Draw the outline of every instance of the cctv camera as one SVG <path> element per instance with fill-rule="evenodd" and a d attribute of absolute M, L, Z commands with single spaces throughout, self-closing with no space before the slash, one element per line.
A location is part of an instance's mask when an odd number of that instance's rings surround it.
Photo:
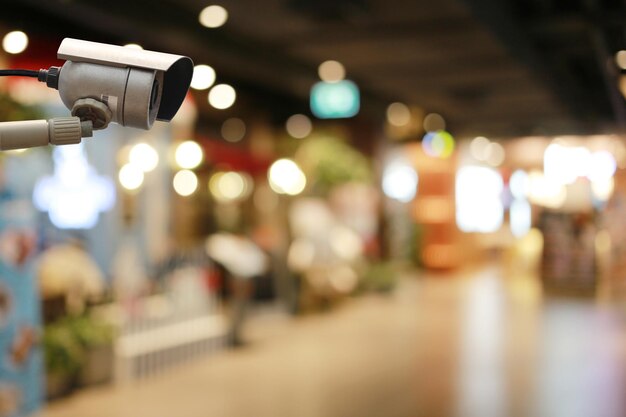
<path fill-rule="evenodd" d="M 62 42 L 58 50 L 58 58 L 67 60 L 62 67 L 51 67 L 47 70 L 0 70 L 0 76 L 13 75 L 35 77 L 49 86 L 58 90 L 62 101 L 71 111 L 73 117 L 62 117 L 54 119 L 0 123 L 0 150 L 45 146 L 49 143 L 58 145 L 80 143 L 82 137 L 91 136 L 94 129 L 104 129 L 112 121 L 124 126 L 150 129 L 155 120 L 170 121 L 181 106 L 190 85 L 193 72 L 193 62 L 189 57 L 66 38 Z"/>
<path fill-rule="evenodd" d="M 71 111 L 79 100 L 89 98 L 102 103 L 110 110 L 111 121 L 121 125 L 145 129 L 151 128 L 155 120 L 170 121 L 175 115 L 182 103 L 189 87 L 193 73 L 193 61 L 187 57 L 151 51 L 141 50 L 74 39 L 65 38 L 58 49 L 58 58 L 67 60 L 58 73 L 58 91 L 63 102 Z M 94 122 L 94 129 L 98 127 Z"/>

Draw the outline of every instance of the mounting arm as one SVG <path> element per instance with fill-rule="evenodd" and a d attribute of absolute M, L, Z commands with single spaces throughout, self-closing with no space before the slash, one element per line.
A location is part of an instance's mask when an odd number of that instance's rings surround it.
<path fill-rule="evenodd" d="M 92 121 L 87 121 L 81 122 L 80 117 L 60 117 L 47 120 L 17 121 L 0 123 L 0 150 L 6 150 L 26 148 L 41 146 L 46 146 L 50 143 L 55 145 L 74 144 L 81 142 L 82 137 L 91 137 L 93 133 Z"/>

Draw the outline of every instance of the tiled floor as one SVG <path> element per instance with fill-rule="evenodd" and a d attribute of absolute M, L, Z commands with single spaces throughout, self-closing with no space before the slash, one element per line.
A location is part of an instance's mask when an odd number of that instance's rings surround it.
<path fill-rule="evenodd" d="M 98 417 L 102 416 L 199 417 L 211 416 L 298 417 L 490 416 L 611 417 L 626 416 L 626 302 L 616 303 L 599 302 L 591 298 L 550 298 L 542 294 L 536 280 L 526 277 L 504 277 L 499 268 L 487 268 L 447 277 L 414 277 L 407 279 L 394 295 L 358 298 L 331 312 L 290 320 L 276 320 L 263 315 L 249 324 L 248 333 L 251 343 L 246 347 L 207 358 L 132 385 L 88 390 L 53 404 L 42 414 L 46 417 Z"/>

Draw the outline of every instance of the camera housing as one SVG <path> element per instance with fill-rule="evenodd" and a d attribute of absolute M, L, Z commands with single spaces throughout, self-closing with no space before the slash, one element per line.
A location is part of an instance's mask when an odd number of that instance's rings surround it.
<path fill-rule="evenodd" d="M 110 110 L 110 120 L 123 126 L 150 129 L 155 120 L 170 121 L 181 106 L 190 85 L 193 72 L 193 61 L 188 57 L 152 51 L 136 49 L 69 38 L 65 38 L 60 45 L 57 55 L 59 59 L 67 60 L 58 73 L 58 89 L 62 102 L 71 110 L 80 99 L 92 99 L 102 103 Z"/>

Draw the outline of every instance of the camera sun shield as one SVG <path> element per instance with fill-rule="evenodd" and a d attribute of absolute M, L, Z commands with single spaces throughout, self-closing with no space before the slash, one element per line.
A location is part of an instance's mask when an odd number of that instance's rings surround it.
<path fill-rule="evenodd" d="M 113 114 L 113 120 L 121 125 L 149 129 L 154 120 L 170 121 L 179 109 L 189 88 L 193 72 L 193 61 L 188 57 L 152 51 L 139 50 L 118 46 L 67 38 L 59 46 L 57 57 L 67 61 L 61 70 L 59 81 L 59 92 L 64 103 L 70 108 L 77 99 L 88 97 L 105 102 L 110 108 Z"/>

